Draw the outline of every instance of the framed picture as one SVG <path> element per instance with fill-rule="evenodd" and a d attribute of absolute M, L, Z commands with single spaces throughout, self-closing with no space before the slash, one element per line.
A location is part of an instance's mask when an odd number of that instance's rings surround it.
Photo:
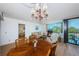
<path fill-rule="evenodd" d="M 37 25 L 35 29 L 36 30 L 38 30 L 39 29 Z"/>

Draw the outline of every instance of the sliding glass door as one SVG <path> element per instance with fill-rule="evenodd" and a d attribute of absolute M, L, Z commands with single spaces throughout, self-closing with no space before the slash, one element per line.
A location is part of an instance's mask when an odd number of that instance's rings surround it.
<path fill-rule="evenodd" d="M 77 19 L 72 19 L 68 20 L 68 43 L 76 44 L 79 45 L 79 18 L 75 18 Z"/>

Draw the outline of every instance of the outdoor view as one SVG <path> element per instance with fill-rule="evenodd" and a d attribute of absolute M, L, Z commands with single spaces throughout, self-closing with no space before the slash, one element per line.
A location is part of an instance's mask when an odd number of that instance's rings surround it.
<path fill-rule="evenodd" d="M 61 23 L 63 22 L 57 22 L 59 23 L 48 24 L 48 30 L 54 31 L 52 32 L 54 33 L 61 33 L 62 28 L 61 30 Z"/>
<path fill-rule="evenodd" d="M 79 19 L 71 19 L 73 20 L 68 20 L 68 42 L 71 43 L 79 45 Z"/>

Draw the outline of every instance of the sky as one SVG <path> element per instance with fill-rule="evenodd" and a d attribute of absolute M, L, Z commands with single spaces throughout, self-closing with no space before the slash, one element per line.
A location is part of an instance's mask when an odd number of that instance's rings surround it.
<path fill-rule="evenodd" d="M 56 23 L 48 24 L 48 29 L 52 29 L 54 26 L 61 27 L 61 23 L 59 22 L 60 23 Z"/>
<path fill-rule="evenodd" d="M 74 19 L 70 20 L 69 21 L 68 25 L 69 23 L 69 27 L 74 27 L 78 29 L 79 29 L 79 18 L 78 19 Z"/>

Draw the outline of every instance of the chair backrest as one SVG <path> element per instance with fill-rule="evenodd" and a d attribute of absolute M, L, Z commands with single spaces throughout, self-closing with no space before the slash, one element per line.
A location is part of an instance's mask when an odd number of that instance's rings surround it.
<path fill-rule="evenodd" d="M 51 36 L 52 43 L 56 43 L 58 41 L 59 35 L 60 34 L 55 33 L 54 32 Z"/>
<path fill-rule="evenodd" d="M 25 43 L 26 45 L 26 40 L 24 39 L 17 39 L 15 40 L 16 48 L 19 47 L 24 47 Z"/>
<path fill-rule="evenodd" d="M 37 36 L 36 35 L 32 35 L 28 38 L 31 40 L 37 39 Z"/>
<path fill-rule="evenodd" d="M 52 47 L 51 51 L 50 56 L 55 56 L 55 55 L 57 44 L 53 44 Z"/>

